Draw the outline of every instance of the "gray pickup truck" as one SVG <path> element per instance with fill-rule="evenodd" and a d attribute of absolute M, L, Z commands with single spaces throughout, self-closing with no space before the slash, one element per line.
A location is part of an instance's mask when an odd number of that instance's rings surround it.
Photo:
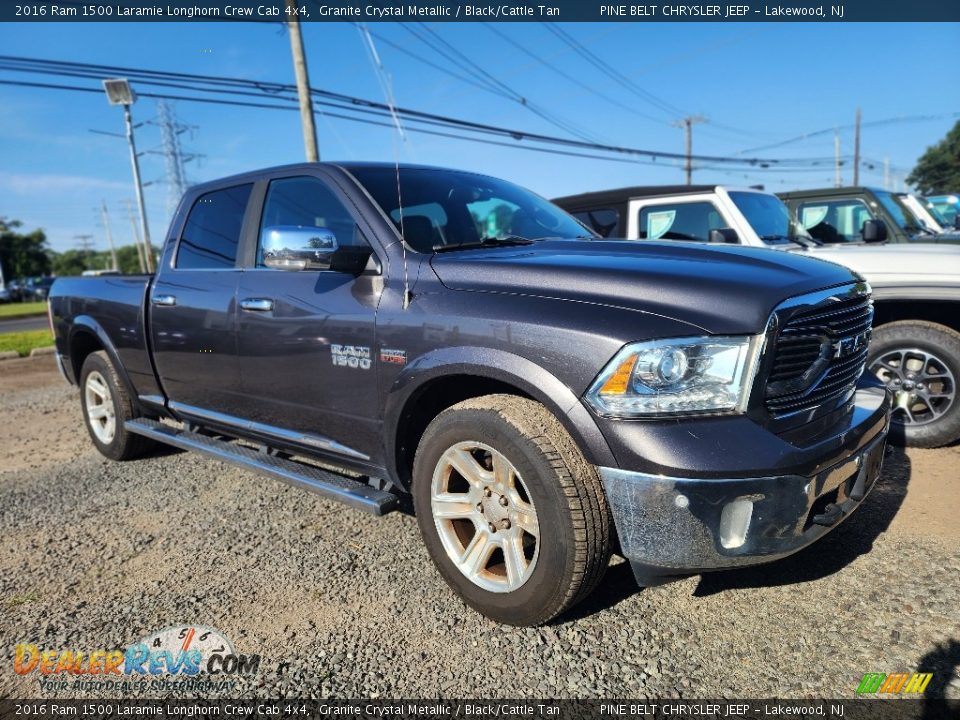
<path fill-rule="evenodd" d="M 60 279 L 49 296 L 59 363 L 68 381 L 79 385 L 84 421 L 99 452 L 118 461 L 138 457 L 155 441 L 193 450 L 290 482 L 379 515 L 412 503 L 426 547 L 443 577 L 470 605 L 502 623 L 544 624 L 587 595 L 601 579 L 614 548 L 628 558 L 643 585 L 702 571 L 776 560 L 813 542 L 851 514 L 874 486 L 882 460 L 890 405 L 884 386 L 863 371 L 873 312 L 869 286 L 849 269 L 805 257 L 735 247 L 604 241 L 544 199 L 507 182 L 476 174 L 431 168 L 356 163 L 300 165 L 263 170 L 194 187 L 185 195 L 169 229 L 156 275 Z"/>

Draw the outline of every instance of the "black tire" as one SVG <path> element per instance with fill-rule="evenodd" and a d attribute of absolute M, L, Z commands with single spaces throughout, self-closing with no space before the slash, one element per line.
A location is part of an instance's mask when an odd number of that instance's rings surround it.
<path fill-rule="evenodd" d="M 609 511 L 597 469 L 586 461 L 571 437 L 552 414 L 536 401 L 508 395 L 491 395 L 464 401 L 440 413 L 427 427 L 416 452 L 413 475 L 413 497 L 417 519 L 426 547 L 444 579 L 472 608 L 499 622 L 523 627 L 544 624 L 585 598 L 601 580 L 609 563 L 612 533 Z M 493 448 L 513 465 L 534 508 L 539 525 L 535 563 L 531 560 L 526 581 L 515 589 L 495 593 L 478 585 L 458 569 L 445 548 L 432 512 L 431 495 L 434 472 L 445 453 L 456 444 L 478 442 Z"/>
<path fill-rule="evenodd" d="M 128 432 L 124 426 L 125 421 L 138 416 L 135 405 L 106 353 L 102 350 L 90 354 L 84 361 L 80 376 L 81 403 L 84 423 L 94 444 L 102 455 L 113 460 L 123 461 L 140 457 L 154 447 L 155 443 L 150 439 Z M 103 405 L 112 407 L 114 426 L 112 437 L 106 438 L 94 428 L 88 405 L 88 383 L 95 372 L 97 379 L 102 378 L 110 396 L 104 400 Z"/>
<path fill-rule="evenodd" d="M 960 379 L 960 334 L 950 328 L 933 322 L 908 320 L 890 323 L 874 329 L 866 366 L 896 393 L 938 391 L 942 393 L 952 393 L 952 397 L 931 397 L 928 401 L 911 404 L 911 414 L 898 407 L 896 397 L 891 422 L 890 441 L 895 444 L 928 448 L 939 447 L 953 442 L 960 438 L 960 395 L 956 384 Z M 900 353 L 916 349 L 934 359 L 932 367 L 941 367 L 941 374 L 938 379 L 924 383 L 922 389 L 912 385 L 920 379 L 910 376 L 910 366 L 921 362 L 919 353 L 907 356 L 912 360 L 899 372 L 891 369 Z"/>

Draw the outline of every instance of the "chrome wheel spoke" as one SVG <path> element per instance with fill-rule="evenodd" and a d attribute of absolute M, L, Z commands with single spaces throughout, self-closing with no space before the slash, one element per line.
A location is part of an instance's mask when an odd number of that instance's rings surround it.
<path fill-rule="evenodd" d="M 108 416 L 107 408 L 103 405 L 91 406 L 88 411 L 88 415 L 93 419 L 99 419 L 104 418 Z"/>
<path fill-rule="evenodd" d="M 513 532 L 504 541 L 502 547 L 504 558 L 507 580 L 512 585 L 518 585 L 524 578 L 528 567 L 528 563 L 524 554 L 522 542 L 522 533 L 518 532 Z"/>
<path fill-rule="evenodd" d="M 465 450 L 461 449 L 451 449 L 445 456 L 450 465 L 461 477 L 472 485 L 478 485 L 482 483 L 485 478 L 489 473 L 479 465 L 473 456 Z"/>
<path fill-rule="evenodd" d="M 490 557 L 495 547 L 490 541 L 488 533 L 484 530 L 478 530 L 460 558 L 459 564 L 462 571 L 465 571 L 471 575 L 476 575 L 485 569 Z"/>
<path fill-rule="evenodd" d="M 433 497 L 433 513 L 435 518 L 440 519 L 451 519 L 470 518 L 477 512 L 474 504 L 466 493 L 450 493 L 437 495 Z"/>
<path fill-rule="evenodd" d="M 515 503 L 515 516 L 516 524 L 525 532 L 531 535 L 535 538 L 539 538 L 539 527 L 536 513 L 531 505 L 524 503 Z"/>

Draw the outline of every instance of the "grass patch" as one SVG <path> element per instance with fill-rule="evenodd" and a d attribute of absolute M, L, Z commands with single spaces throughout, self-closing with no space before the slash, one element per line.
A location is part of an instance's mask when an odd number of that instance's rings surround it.
<path fill-rule="evenodd" d="M 5 351 L 15 351 L 22 356 L 27 356 L 33 348 L 52 346 L 54 343 L 53 337 L 47 329 L 8 333 L 0 333 L 0 352 Z"/>
<path fill-rule="evenodd" d="M 23 594 L 13 596 L 7 599 L 6 604 L 9 607 L 16 607 L 31 602 L 39 600 L 39 594 L 35 591 L 31 590 Z"/>
<path fill-rule="evenodd" d="M 45 301 L 37 301 L 39 302 L 16 303 L 10 303 L 0 304 L 0 319 L 4 318 L 11 319 L 9 318 L 25 317 L 45 314 L 47 306 Z"/>

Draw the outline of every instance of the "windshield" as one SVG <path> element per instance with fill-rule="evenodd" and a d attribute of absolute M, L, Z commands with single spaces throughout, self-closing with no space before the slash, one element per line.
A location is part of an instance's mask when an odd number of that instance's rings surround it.
<path fill-rule="evenodd" d="M 917 218 L 903 203 L 890 192 L 882 191 L 874 191 L 874 194 L 886 210 L 892 217 L 898 226 L 909 233 L 914 234 L 922 231 L 925 227 L 924 223 Z"/>
<path fill-rule="evenodd" d="M 545 199 L 512 183 L 473 173 L 437 169 L 401 167 L 399 171 L 402 203 L 402 234 L 408 245 L 419 252 L 432 252 L 437 248 L 474 244 L 489 240 L 593 237 L 592 233 L 565 212 Z M 367 191 L 400 231 L 401 219 L 397 173 L 395 167 L 349 167 L 351 173 Z"/>
<path fill-rule="evenodd" d="M 760 238 L 766 242 L 774 243 L 795 238 L 810 239 L 810 235 L 791 218 L 789 210 L 783 202 L 775 196 L 762 193 L 733 191 L 728 193 L 731 199 Z"/>

